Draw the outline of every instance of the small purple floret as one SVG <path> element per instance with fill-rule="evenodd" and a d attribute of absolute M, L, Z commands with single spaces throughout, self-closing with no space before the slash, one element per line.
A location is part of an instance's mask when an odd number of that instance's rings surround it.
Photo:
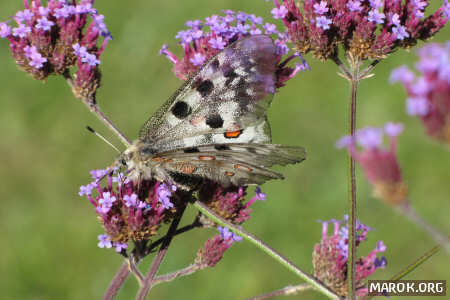
<path fill-rule="evenodd" d="M 126 243 L 120 243 L 117 242 L 113 243 L 113 245 L 115 249 L 115 251 L 119 253 L 128 248 L 128 244 Z M 108 248 L 110 248 L 109 246 Z"/>
<path fill-rule="evenodd" d="M 352 12 L 361 12 L 363 8 L 362 9 L 361 2 L 358 0 L 350 0 L 347 4 L 347 8 Z"/>
<path fill-rule="evenodd" d="M 37 30 L 38 29 L 42 29 L 44 31 L 49 31 L 51 28 L 55 23 L 51 21 L 50 21 L 45 17 L 41 17 L 43 18 L 39 19 L 36 25 Z"/>
<path fill-rule="evenodd" d="M 13 36 L 19 37 L 21 38 L 25 38 L 27 34 L 31 32 L 31 28 L 30 27 L 23 24 L 19 24 L 19 27 L 13 29 Z"/>
<path fill-rule="evenodd" d="M 123 196 L 123 200 L 125 201 L 125 206 L 129 207 L 133 207 L 137 204 L 139 200 L 138 201 L 138 196 L 134 193 L 130 194 L 132 195 L 127 195 Z"/>
<path fill-rule="evenodd" d="M 405 26 L 400 25 L 392 28 L 392 33 L 396 36 L 398 40 L 402 40 L 408 37 L 409 37 L 409 35 L 407 31 Z"/>
<path fill-rule="evenodd" d="M 371 22 L 374 22 L 378 24 L 382 24 L 384 21 L 385 17 L 384 13 L 380 13 L 378 10 L 374 9 L 369 12 L 368 20 Z"/>
<path fill-rule="evenodd" d="M 330 18 L 329 20 L 328 18 L 324 16 L 319 16 L 321 17 L 316 17 L 316 26 L 325 30 L 329 29 L 331 27 L 329 26 L 332 22 Z"/>
<path fill-rule="evenodd" d="M 101 248 L 110 248 L 112 247 L 112 243 L 108 235 L 102 234 L 98 236 L 99 244 L 98 242 L 98 247 Z"/>
<path fill-rule="evenodd" d="M 276 7 L 271 10 L 271 12 L 274 18 L 277 19 L 282 19 L 287 15 L 288 11 L 284 5 L 281 5 L 280 8 L 276 8 Z"/>
<path fill-rule="evenodd" d="M 319 3 L 314 4 L 314 12 L 317 14 L 322 15 L 329 11 L 329 9 L 327 7 L 327 3 L 326 1 L 322 1 Z"/>
<path fill-rule="evenodd" d="M 391 137 L 395 137 L 402 133 L 404 129 L 404 125 L 401 123 L 397 123 L 389 122 L 385 124 L 384 129 L 385 133 L 389 136 Z"/>
<path fill-rule="evenodd" d="M 257 199 L 258 200 L 266 201 L 266 196 L 267 196 L 266 194 L 262 192 L 261 188 L 258 185 L 255 189 L 255 192 L 256 196 L 255 196 Z"/>
<path fill-rule="evenodd" d="M 406 111 L 408 115 L 415 116 L 425 116 L 429 111 L 429 105 L 427 99 L 424 97 L 411 97 L 406 99 Z"/>
<path fill-rule="evenodd" d="M 205 56 L 199 53 L 195 53 L 193 57 L 190 60 L 190 61 L 194 66 L 198 66 L 202 65 L 206 58 L 205 57 Z"/>
<path fill-rule="evenodd" d="M 212 48 L 218 49 L 220 50 L 224 49 L 224 48 L 226 44 L 222 37 L 218 36 L 218 37 L 210 39 L 209 42 L 210 43 Z"/>
<path fill-rule="evenodd" d="M 371 127 L 367 127 L 357 131 L 356 136 L 356 140 L 360 146 L 364 148 L 365 149 L 374 149 L 379 147 L 382 143 L 383 136 L 383 132 L 382 129 L 378 128 Z"/>
<path fill-rule="evenodd" d="M 399 81 L 405 84 L 411 83 L 415 78 L 415 76 L 413 72 L 405 65 L 403 65 L 393 70 L 391 73 L 389 80 L 391 84 Z"/>
<path fill-rule="evenodd" d="M 101 199 L 99 201 L 100 206 L 98 208 L 100 212 L 105 213 L 109 212 L 113 204 L 116 200 L 116 197 L 111 195 L 111 193 L 109 192 L 104 192 Z"/>
<path fill-rule="evenodd" d="M 242 237 L 241 237 L 228 229 L 230 228 L 226 227 L 223 227 L 219 226 L 217 228 L 220 233 L 221 237 L 225 240 L 240 242 L 242 241 Z"/>
<path fill-rule="evenodd" d="M 0 36 L 1 38 L 5 38 L 11 35 L 11 26 L 9 26 L 7 22 L 3 22 L 1 23 L 0 24 Z"/>
<path fill-rule="evenodd" d="M 91 54 L 87 53 L 81 60 L 82 62 L 86 63 L 91 66 L 95 66 L 100 64 L 100 60 L 98 60 L 96 55 L 95 54 Z"/>
<path fill-rule="evenodd" d="M 165 209 L 169 209 L 175 206 L 171 203 L 170 198 L 172 194 L 172 189 L 168 189 L 170 188 L 164 183 L 163 183 L 158 186 L 156 191 L 158 198 L 158 200 L 162 205 Z"/>
<path fill-rule="evenodd" d="M 15 17 L 18 22 L 19 23 L 23 22 L 27 22 L 31 21 L 34 15 L 29 9 L 25 9 L 24 11 L 20 11 L 16 13 Z"/>

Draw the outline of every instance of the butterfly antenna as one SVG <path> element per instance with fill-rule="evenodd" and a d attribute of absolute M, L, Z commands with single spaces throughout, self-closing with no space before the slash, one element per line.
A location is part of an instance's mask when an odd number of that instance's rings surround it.
<path fill-rule="evenodd" d="M 107 139 L 97 132 L 92 128 L 90 126 L 86 126 L 87 130 L 94 134 L 110 146 L 120 154 L 122 152 L 110 142 Z"/>

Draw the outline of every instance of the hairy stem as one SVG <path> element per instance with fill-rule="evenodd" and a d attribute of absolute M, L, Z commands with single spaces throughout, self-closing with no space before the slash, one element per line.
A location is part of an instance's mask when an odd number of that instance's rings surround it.
<path fill-rule="evenodd" d="M 286 258 L 252 234 L 246 231 L 241 227 L 233 224 L 224 219 L 218 215 L 203 203 L 199 201 L 195 201 L 193 205 L 205 215 L 212 220 L 222 226 L 226 226 L 232 231 L 243 237 L 245 239 L 250 242 L 273 258 L 286 268 L 313 286 L 318 291 L 326 296 L 331 299 L 342 299 L 314 277 L 299 268 L 294 264 Z"/>
<path fill-rule="evenodd" d="M 289 296 L 298 294 L 300 292 L 312 289 L 313 287 L 309 284 L 299 284 L 301 285 L 292 286 L 288 286 L 284 288 L 264 294 L 249 298 L 245 299 L 248 300 L 261 300 L 279 296 Z"/>
<path fill-rule="evenodd" d="M 110 300 L 114 299 L 119 290 L 128 277 L 130 273 L 129 264 L 125 261 L 121 266 L 111 282 L 102 299 L 105 300 Z"/>
<path fill-rule="evenodd" d="M 444 235 L 432 226 L 419 216 L 409 204 L 398 207 L 398 211 L 410 219 L 410 220 L 421 228 L 431 236 L 438 244 L 442 245 L 446 252 L 450 254 L 450 241 L 448 237 Z"/>
<path fill-rule="evenodd" d="M 355 162 L 350 153 L 348 153 L 348 182 L 349 186 L 348 213 L 349 218 L 348 221 L 349 226 L 348 233 L 348 259 L 347 263 L 348 267 L 348 298 L 353 300 L 355 297 L 355 281 L 356 239 L 356 185 Z M 351 70 L 351 78 L 350 82 L 351 86 L 351 94 L 349 108 L 349 135 L 354 136 L 356 128 L 356 115 L 357 95 L 357 91 L 359 80 L 358 73 L 360 65 L 360 61 L 350 56 L 348 58 Z"/>
<path fill-rule="evenodd" d="M 94 97 L 92 99 L 85 97 L 77 97 L 87 106 L 91 113 L 97 116 L 97 118 L 105 124 L 119 139 L 126 147 L 129 147 L 131 144 L 130 140 L 115 126 L 110 119 L 106 117 L 97 104 Z M 64 75 L 67 82 L 74 92 L 75 83 L 74 85 L 74 80 L 71 76 L 67 71 Z"/>
<path fill-rule="evenodd" d="M 203 269 L 203 267 L 197 264 L 192 264 L 182 269 L 178 270 L 177 271 L 162 275 L 156 277 L 153 282 L 153 286 L 165 282 L 169 282 L 177 278 L 190 275 L 194 273 L 199 270 Z"/>
<path fill-rule="evenodd" d="M 145 300 L 146 297 L 151 288 L 152 288 L 154 279 L 165 256 L 167 252 L 171 242 L 176 232 L 176 230 L 184 212 L 186 207 L 186 204 L 179 209 L 170 226 L 167 234 L 165 239 L 162 243 L 160 248 L 154 260 L 153 261 L 149 271 L 146 275 L 144 280 L 143 285 L 140 290 L 136 299 L 139 300 Z"/>

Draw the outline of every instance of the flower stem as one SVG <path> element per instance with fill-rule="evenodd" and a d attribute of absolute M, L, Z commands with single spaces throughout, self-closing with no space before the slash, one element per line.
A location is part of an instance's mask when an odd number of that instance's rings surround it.
<path fill-rule="evenodd" d="M 355 162 L 349 152 L 348 157 L 349 198 L 348 201 L 349 218 L 348 223 L 349 225 L 348 240 L 348 299 L 355 299 L 355 278 L 356 234 L 355 230 L 356 224 L 356 185 L 355 166 Z M 356 128 L 356 115 L 357 93 L 357 89 L 359 81 L 358 73 L 360 65 L 359 61 L 349 58 L 352 77 L 350 81 L 351 87 L 351 93 L 349 109 L 349 135 L 354 136 Z"/>
<path fill-rule="evenodd" d="M 246 231 L 241 227 L 233 224 L 224 219 L 218 215 L 202 202 L 196 201 L 193 205 L 205 215 L 215 222 L 222 226 L 226 226 L 232 231 L 247 240 L 276 260 L 282 265 L 295 274 L 310 284 L 318 291 L 326 296 L 331 299 L 342 299 L 314 277 L 299 268 L 294 264 L 255 236 L 250 233 Z"/>
<path fill-rule="evenodd" d="M 162 244 L 154 260 L 153 261 L 149 271 L 146 275 L 144 279 L 143 285 L 140 290 L 136 299 L 139 300 L 145 300 L 149 291 L 152 288 L 154 279 L 165 256 L 167 252 L 171 242 L 176 232 L 179 223 L 185 210 L 186 206 L 187 205 L 183 205 L 178 211 L 171 224 L 165 239 Z"/>
<path fill-rule="evenodd" d="M 108 117 L 106 117 L 97 104 L 94 96 L 92 99 L 85 97 L 77 97 L 89 108 L 90 112 L 97 116 L 97 118 L 105 124 L 119 139 L 126 147 L 129 147 L 131 144 L 130 140 L 116 127 Z M 64 74 L 65 79 L 73 91 L 75 86 L 74 80 L 68 72 Z"/>
<path fill-rule="evenodd" d="M 110 300 L 114 299 L 117 293 L 118 292 L 130 273 L 129 264 L 125 261 L 121 266 L 111 282 L 102 299 L 105 300 Z"/>
<path fill-rule="evenodd" d="M 162 275 L 156 277 L 153 282 L 153 286 L 165 282 L 169 282 L 175 279 L 183 276 L 187 276 L 192 274 L 199 270 L 203 269 L 200 265 L 196 264 L 192 264 L 182 269 L 169 273 Z"/>
<path fill-rule="evenodd" d="M 408 204 L 397 207 L 398 211 L 410 219 L 410 220 L 421 228 L 426 232 L 439 244 L 444 248 L 447 253 L 450 253 L 450 242 L 449 238 L 444 235 L 428 223 L 420 216 L 416 213 L 414 209 Z"/>

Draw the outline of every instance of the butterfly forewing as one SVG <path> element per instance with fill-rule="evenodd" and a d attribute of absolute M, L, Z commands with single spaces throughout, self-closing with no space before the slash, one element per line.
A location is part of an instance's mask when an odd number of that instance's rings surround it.
<path fill-rule="evenodd" d="M 266 112 L 275 91 L 276 72 L 276 47 L 270 37 L 262 35 L 255 35 L 235 42 L 213 57 L 174 94 L 147 122 L 140 131 L 140 139 L 150 145 L 155 152 L 165 151 L 178 148 L 218 143 L 255 142 L 263 143 L 271 141 L 270 128 L 266 119 Z"/>

